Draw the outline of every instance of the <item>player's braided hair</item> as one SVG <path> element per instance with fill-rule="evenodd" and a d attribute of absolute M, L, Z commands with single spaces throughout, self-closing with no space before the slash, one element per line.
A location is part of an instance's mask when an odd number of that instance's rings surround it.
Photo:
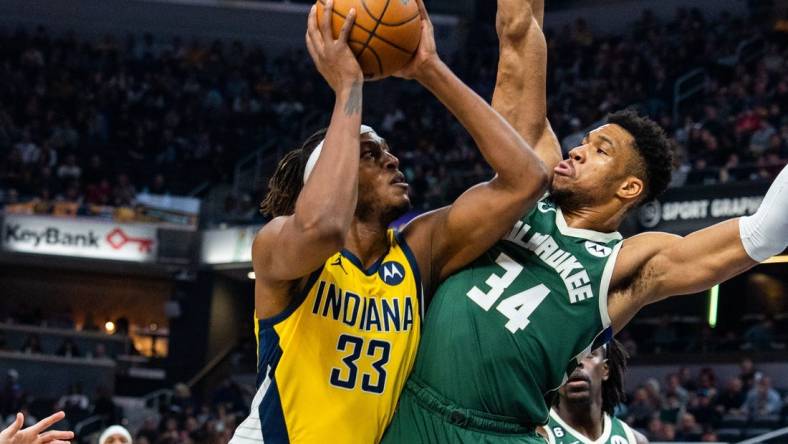
<path fill-rule="evenodd" d="M 642 165 L 636 166 L 635 173 L 645 182 L 644 198 L 638 203 L 643 204 L 656 198 L 666 190 L 671 180 L 672 168 L 672 145 L 664 130 L 655 122 L 647 117 L 640 116 L 632 108 L 608 114 L 607 123 L 619 125 L 634 137 L 634 148 L 642 161 Z"/>
<path fill-rule="evenodd" d="M 296 201 L 303 187 L 303 177 L 306 163 L 312 152 L 325 137 L 327 130 L 324 128 L 311 135 L 300 148 L 290 151 L 280 160 L 274 173 L 268 183 L 269 190 L 259 207 L 262 214 L 274 217 L 294 214 Z"/>
<path fill-rule="evenodd" d="M 605 357 L 608 367 L 608 379 L 602 382 L 602 407 L 603 411 L 612 416 L 616 407 L 625 400 L 624 376 L 627 366 L 627 361 L 628 355 L 619 341 L 614 339 L 605 346 Z"/>

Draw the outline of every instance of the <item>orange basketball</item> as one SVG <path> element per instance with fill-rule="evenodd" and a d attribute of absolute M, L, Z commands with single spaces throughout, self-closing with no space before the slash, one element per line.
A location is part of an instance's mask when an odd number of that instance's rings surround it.
<path fill-rule="evenodd" d="M 356 20 L 349 36 L 349 45 L 358 59 L 366 79 L 375 80 L 389 76 L 403 67 L 411 60 L 419 45 L 421 33 L 418 4 L 413 0 L 334 0 L 332 23 L 333 35 L 337 37 L 351 8 L 356 9 Z M 317 19 L 322 20 L 325 0 L 317 0 Z"/>

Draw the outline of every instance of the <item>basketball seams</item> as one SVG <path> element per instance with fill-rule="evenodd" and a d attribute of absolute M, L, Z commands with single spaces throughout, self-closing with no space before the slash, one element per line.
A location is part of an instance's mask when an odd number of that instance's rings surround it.
<path fill-rule="evenodd" d="M 351 49 L 356 57 L 360 57 L 365 50 L 369 50 L 374 57 L 379 69 L 379 76 L 383 71 L 383 67 L 381 57 L 374 48 L 370 46 L 373 39 L 376 39 L 399 51 L 413 57 L 418 49 L 411 51 L 385 38 L 375 34 L 380 25 L 394 27 L 406 24 L 420 17 L 420 14 L 416 14 L 412 17 L 399 22 L 386 22 L 382 20 L 390 4 L 391 0 L 387 0 L 380 17 L 376 17 L 370 10 L 365 0 L 361 2 L 366 13 L 375 21 L 375 27 L 371 30 L 357 23 L 352 25 L 369 34 L 367 41 L 363 43 L 364 46 L 358 51 Z M 331 11 L 345 21 L 346 15 L 334 9 Z M 353 40 L 351 42 L 361 46 L 362 42 Z M 319 3 L 325 6 L 326 0 L 318 0 Z"/>
<path fill-rule="evenodd" d="M 392 47 L 398 50 L 410 55 L 414 55 L 416 51 L 411 51 L 402 47 L 383 37 L 377 35 L 373 36 L 378 39 Z M 354 23 L 353 27 L 357 27 L 363 31 L 370 33 L 372 32 L 365 27 L 358 24 Z M 333 13 L 337 15 L 342 19 L 346 19 L 346 15 L 345 15 L 338 11 L 334 10 L 333 9 Z M 318 0 L 321 4 L 325 4 L 325 0 Z M 381 24 L 389 26 L 382 22 Z"/>
<path fill-rule="evenodd" d="M 385 15 L 388 8 L 391 0 L 386 0 L 386 3 L 383 8 L 380 17 L 375 17 L 370 10 L 366 4 L 366 0 L 361 0 L 361 3 L 367 14 L 375 20 L 375 25 L 373 29 L 369 32 L 369 36 L 362 49 L 359 54 L 360 57 L 365 50 L 370 49 L 369 44 L 375 36 L 375 33 L 379 27 L 382 19 Z M 381 60 L 375 51 L 371 51 L 377 60 L 379 69 L 378 75 L 383 75 L 383 68 Z"/>

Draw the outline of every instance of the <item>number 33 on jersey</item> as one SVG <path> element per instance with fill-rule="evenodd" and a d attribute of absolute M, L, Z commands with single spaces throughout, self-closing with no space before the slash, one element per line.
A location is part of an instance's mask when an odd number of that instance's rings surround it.
<path fill-rule="evenodd" d="M 390 230 L 388 253 L 367 270 L 351 252 L 342 251 L 329 258 L 321 269 L 311 275 L 305 289 L 282 314 L 271 319 L 256 320 L 258 344 L 258 388 L 249 418 L 241 424 L 231 444 L 296 442 L 301 443 L 377 443 L 391 419 L 406 378 L 412 367 L 418 347 L 421 324 L 421 284 L 418 268 L 404 240 Z"/>

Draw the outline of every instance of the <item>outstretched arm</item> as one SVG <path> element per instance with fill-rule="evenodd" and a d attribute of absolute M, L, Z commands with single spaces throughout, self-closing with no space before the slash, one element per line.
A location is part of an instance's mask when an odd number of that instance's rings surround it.
<path fill-rule="evenodd" d="M 544 9 L 544 0 L 498 0 L 496 22 L 500 51 L 497 79 L 492 102 L 493 107 L 513 126 L 534 149 L 545 164 L 549 174 L 562 157 L 560 145 L 547 119 L 546 110 L 547 47 L 542 28 Z"/>
<path fill-rule="evenodd" d="M 780 253 L 788 247 L 788 167 L 785 167 L 770 188 L 758 211 L 752 216 L 727 221 L 691 234 L 684 238 L 664 233 L 645 233 L 626 240 L 622 249 L 615 269 L 611 288 L 618 289 L 609 300 L 609 310 L 615 329 L 619 330 L 645 305 L 673 296 L 700 292 L 741 273 L 772 256 Z"/>
<path fill-rule="evenodd" d="M 419 263 L 429 262 L 425 275 L 430 286 L 477 257 L 505 234 L 519 216 L 541 196 L 546 187 L 546 172 L 543 164 L 524 140 L 501 116 L 451 72 L 437 56 L 431 24 L 422 1 L 418 0 L 422 16 L 422 38 L 419 50 L 414 60 L 400 75 L 416 79 L 436 96 L 460 122 L 471 135 L 483 156 L 496 173 L 495 177 L 468 190 L 449 207 L 428 214 L 416 220 L 405 229 L 404 233 L 412 247 L 421 251 Z"/>
<path fill-rule="evenodd" d="M 359 162 L 363 74 L 346 41 L 356 13 L 351 11 L 338 39 L 333 38 L 330 24 L 333 2 L 329 0 L 319 25 L 314 6 L 309 15 L 307 38 L 307 48 L 318 69 L 336 95 L 335 106 L 322 150 L 297 199 L 293 215 L 279 217 L 267 224 L 258 234 L 253 245 L 253 262 L 258 288 L 277 289 L 282 291 L 266 292 L 266 301 L 257 293 L 256 309 L 259 316 L 268 317 L 276 314 L 287 306 L 291 282 L 309 274 L 323 264 L 328 257 L 341 249 L 353 218 L 356 205 Z"/>

